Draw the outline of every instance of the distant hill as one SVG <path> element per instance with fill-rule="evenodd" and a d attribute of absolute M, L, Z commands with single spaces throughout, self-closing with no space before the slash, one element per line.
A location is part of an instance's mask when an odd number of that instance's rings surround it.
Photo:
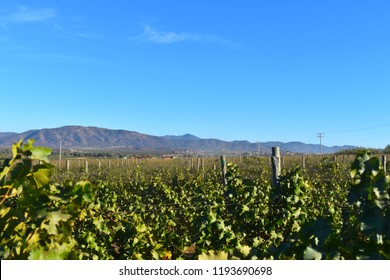
<path fill-rule="evenodd" d="M 315 153 L 319 153 L 320 149 L 319 145 L 296 142 L 263 142 L 259 144 L 246 141 L 224 141 L 216 139 L 202 139 L 190 134 L 179 136 L 167 135 L 169 136 L 154 136 L 126 130 L 117 130 L 95 127 L 73 126 L 66 126 L 58 128 L 31 130 L 22 133 L 4 132 L 0 132 L 0 147 L 9 147 L 14 143 L 21 139 L 27 140 L 34 137 L 36 145 L 58 148 L 61 140 L 62 147 L 66 148 L 93 149 L 106 149 L 125 148 L 131 150 L 144 151 L 173 150 L 185 150 L 203 152 L 255 152 L 270 153 L 272 146 L 279 146 L 282 152 L 301 153 L 308 154 Z M 346 149 L 353 148 L 353 146 L 334 146 L 332 147 L 322 146 L 323 153 L 332 153 Z"/>
<path fill-rule="evenodd" d="M 186 135 L 178 136 L 171 135 L 163 136 L 162 138 L 173 140 L 200 140 L 200 138 L 190 134 L 184 134 Z"/>

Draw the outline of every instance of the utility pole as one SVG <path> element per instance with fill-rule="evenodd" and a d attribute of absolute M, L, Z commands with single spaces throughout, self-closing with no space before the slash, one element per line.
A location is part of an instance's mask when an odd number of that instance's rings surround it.
<path fill-rule="evenodd" d="M 320 139 L 320 154 L 322 157 L 322 138 L 324 137 L 324 133 L 323 132 L 321 133 L 317 133 L 317 137 L 321 138 Z"/>
<path fill-rule="evenodd" d="M 260 156 L 260 141 L 255 142 L 257 143 L 257 155 Z"/>
<path fill-rule="evenodd" d="M 60 144 L 59 157 L 59 161 L 61 161 L 62 153 L 62 140 L 60 140 Z"/>

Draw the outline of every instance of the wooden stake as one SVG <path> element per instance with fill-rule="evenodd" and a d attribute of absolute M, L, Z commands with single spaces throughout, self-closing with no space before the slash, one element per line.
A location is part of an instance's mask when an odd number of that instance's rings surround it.
<path fill-rule="evenodd" d="M 272 186 L 275 187 L 279 186 L 279 182 L 281 171 L 280 151 L 279 147 L 272 147 Z"/>
<path fill-rule="evenodd" d="M 386 155 L 382 155 L 382 166 L 385 174 L 386 174 L 387 168 L 387 157 Z"/>
<path fill-rule="evenodd" d="M 226 159 L 224 155 L 221 155 L 221 160 L 222 176 L 222 183 L 225 187 L 227 185 L 226 176 Z"/>

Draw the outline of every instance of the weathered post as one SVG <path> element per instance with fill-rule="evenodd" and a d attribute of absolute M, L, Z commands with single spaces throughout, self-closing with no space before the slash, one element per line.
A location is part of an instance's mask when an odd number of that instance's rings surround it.
<path fill-rule="evenodd" d="M 98 164 L 98 168 L 100 171 L 101 167 L 101 161 L 99 159 Z"/>
<path fill-rule="evenodd" d="M 221 155 L 221 160 L 222 176 L 222 183 L 225 187 L 227 185 L 226 176 L 226 170 L 227 172 L 226 165 L 226 159 L 224 155 Z"/>
<path fill-rule="evenodd" d="M 387 170 L 386 171 L 387 165 L 387 156 L 386 155 L 382 155 L 382 166 L 385 174 Z"/>
<path fill-rule="evenodd" d="M 109 160 L 108 163 L 108 169 L 112 168 L 111 167 L 111 160 Z"/>
<path fill-rule="evenodd" d="M 70 161 L 68 158 L 66 161 L 66 170 L 69 171 L 70 169 Z"/>
<path fill-rule="evenodd" d="M 221 175 L 222 183 L 224 187 L 224 193 L 226 209 L 227 214 L 229 214 L 231 211 L 231 200 L 229 191 L 227 187 L 227 183 L 226 176 L 227 170 L 226 157 L 223 155 L 222 154 L 220 158 L 221 162 Z"/>
<path fill-rule="evenodd" d="M 273 187 L 277 187 L 279 184 L 279 180 L 281 172 L 280 150 L 279 148 L 280 147 L 272 147 L 272 185 Z"/>
<path fill-rule="evenodd" d="M 303 154 L 302 159 L 302 168 L 304 171 L 305 167 L 305 157 Z"/>
<path fill-rule="evenodd" d="M 88 162 L 86 159 L 85 164 L 85 172 L 88 173 Z"/>

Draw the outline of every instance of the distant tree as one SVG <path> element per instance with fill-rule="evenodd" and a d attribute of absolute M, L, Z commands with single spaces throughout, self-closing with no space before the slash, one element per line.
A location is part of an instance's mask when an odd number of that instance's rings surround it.
<path fill-rule="evenodd" d="M 390 144 L 389 144 L 385 147 L 384 152 L 385 153 L 390 153 Z"/>
<path fill-rule="evenodd" d="M 337 155 L 355 155 L 360 151 L 370 151 L 371 154 L 380 154 L 384 152 L 384 150 L 380 149 L 369 148 L 361 147 L 358 147 L 349 149 L 343 150 L 341 150 L 335 153 Z M 390 147 L 388 148 L 390 149 Z M 390 152 L 390 150 L 388 151 Z"/>

